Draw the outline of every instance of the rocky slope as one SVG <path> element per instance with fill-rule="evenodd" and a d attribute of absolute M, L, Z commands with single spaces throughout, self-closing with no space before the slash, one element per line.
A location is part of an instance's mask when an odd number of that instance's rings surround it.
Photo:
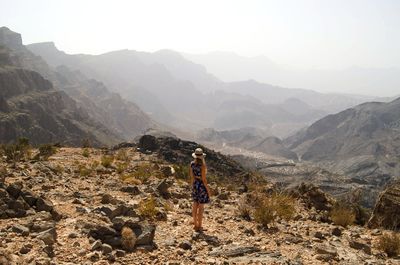
<path fill-rule="evenodd" d="M 108 129 L 115 136 L 119 139 L 131 140 L 136 136 L 142 133 L 149 128 L 157 126 L 147 115 L 140 110 L 138 106 L 122 98 L 116 93 L 112 93 L 100 82 L 88 78 L 79 71 L 72 71 L 66 67 L 52 68 L 39 56 L 35 55 L 22 44 L 21 35 L 3 27 L 0 31 L 0 43 L 7 47 L 11 54 L 13 65 L 23 68 L 38 72 L 47 79 L 52 82 L 56 89 L 60 89 L 66 92 L 76 103 L 78 107 L 88 114 L 90 118 Z"/>
<path fill-rule="evenodd" d="M 251 263 L 264 264 L 395 264 L 399 261 L 388 257 L 376 248 L 376 243 L 382 231 L 355 226 L 343 228 L 322 221 L 324 213 L 331 205 L 326 196 L 315 188 L 302 187 L 296 190 L 296 214 L 294 219 L 287 221 L 280 219 L 265 229 L 254 221 L 240 217 L 238 205 L 253 196 L 251 192 L 238 193 L 237 187 L 232 189 L 210 182 L 213 192 L 212 203 L 206 206 L 204 226 L 207 230 L 202 233 L 194 233 L 191 222 L 190 188 L 184 178 L 170 169 L 177 165 L 164 160 L 161 149 L 153 151 L 143 149 L 144 140 L 140 140 L 142 150 L 138 151 L 135 145 L 125 144 L 112 150 L 61 148 L 46 161 L 20 161 L 14 165 L 1 162 L 2 172 L 6 177 L 0 188 L 0 259 L 3 264 L 247 264 Z M 157 139 L 158 145 L 170 147 L 168 139 Z M 229 159 L 219 154 L 215 162 L 226 163 Z M 115 160 L 105 165 L 103 158 L 113 156 Z M 121 171 L 121 164 L 125 165 Z M 207 150 L 211 157 L 212 152 Z"/>
<path fill-rule="evenodd" d="M 286 139 L 285 142 L 289 148 L 298 154 L 301 159 L 316 162 L 328 169 L 347 176 L 355 183 L 364 184 L 367 188 L 370 186 L 381 189 L 391 180 L 398 176 L 400 172 L 399 156 L 400 154 L 400 139 L 399 135 L 400 113 L 400 98 L 388 103 L 373 102 L 362 104 L 334 115 L 330 115 L 316 122 L 305 130 L 293 136 Z"/>
<path fill-rule="evenodd" d="M 76 145 L 80 145 L 85 138 L 89 138 L 94 145 L 112 144 L 120 139 L 106 128 L 90 119 L 87 113 L 78 108 L 75 102 L 67 95 L 64 92 L 56 91 L 53 87 L 51 83 L 36 72 L 26 69 L 18 67 L 19 57 L 13 52 L 4 46 L 0 46 L 0 100 L 1 104 L 0 117 L 0 138 L 2 143 L 7 143 L 15 141 L 18 137 L 26 137 L 30 139 L 32 143 L 37 144 L 55 142 L 61 142 L 65 144 Z"/>

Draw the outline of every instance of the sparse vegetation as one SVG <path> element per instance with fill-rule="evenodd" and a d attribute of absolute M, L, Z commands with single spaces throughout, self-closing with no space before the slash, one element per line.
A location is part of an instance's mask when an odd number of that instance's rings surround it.
<path fill-rule="evenodd" d="M 154 171 L 150 163 L 141 163 L 135 167 L 135 171 L 132 173 L 132 177 L 133 177 L 142 181 L 143 182 L 147 181 L 153 174 L 154 176 Z"/>
<path fill-rule="evenodd" d="M 173 211 L 173 206 L 171 202 L 167 201 L 164 203 L 164 208 L 166 211 L 167 212 Z"/>
<path fill-rule="evenodd" d="M 114 156 L 110 155 L 105 155 L 101 157 L 101 165 L 105 167 L 106 168 L 107 168 L 111 167 L 113 162 L 114 162 Z"/>
<path fill-rule="evenodd" d="M 260 203 L 255 206 L 254 217 L 255 220 L 265 226 L 275 221 L 278 217 L 286 220 L 290 220 L 294 215 L 296 211 L 295 204 L 295 199 L 287 194 L 281 193 L 276 193 L 271 196 L 262 199 Z"/>
<path fill-rule="evenodd" d="M 392 233 L 385 233 L 379 237 L 377 246 L 380 250 L 384 251 L 389 257 L 394 257 L 399 255 L 400 253 L 400 236 L 399 234 L 395 232 L 390 232 Z"/>
<path fill-rule="evenodd" d="M 250 221 L 251 219 L 252 207 L 244 200 L 240 200 L 238 204 L 238 213 L 239 217 L 240 217 L 246 220 Z"/>
<path fill-rule="evenodd" d="M 127 151 L 124 149 L 120 149 L 117 153 L 115 159 L 116 157 L 116 160 L 127 162 L 129 162 L 129 157 Z"/>
<path fill-rule="evenodd" d="M 123 162 L 124 163 L 119 162 L 117 163 L 116 164 L 117 167 L 116 168 L 118 174 L 121 174 L 122 173 L 127 169 L 128 165 L 127 163 Z"/>
<path fill-rule="evenodd" d="M 54 155 L 57 151 L 57 149 L 54 145 L 50 144 L 44 144 L 39 146 L 39 153 L 36 155 L 42 160 L 47 160 L 50 156 Z"/>
<path fill-rule="evenodd" d="M 1 151 L 4 156 L 6 156 L 7 161 L 16 163 L 22 159 L 30 159 L 31 153 L 31 147 L 27 138 L 19 138 L 14 144 L 10 144 L 2 145 L 1 147 Z"/>
<path fill-rule="evenodd" d="M 333 208 L 330 213 L 330 216 L 334 224 L 339 225 L 345 227 L 354 223 L 355 221 L 355 214 L 352 208 L 342 204 L 336 204 Z"/>
<path fill-rule="evenodd" d="M 80 176 L 87 176 L 91 175 L 92 171 L 92 169 L 90 168 L 88 168 L 84 165 L 79 165 L 79 172 Z"/>
<path fill-rule="evenodd" d="M 141 201 L 139 205 L 139 211 L 141 215 L 150 219 L 153 219 L 156 215 L 158 211 L 157 212 L 156 206 L 156 202 L 154 197 L 152 196 L 149 198 Z"/>
<path fill-rule="evenodd" d="M 142 184 L 142 182 L 134 177 L 132 174 L 123 174 L 125 175 L 120 175 L 121 180 L 125 183 L 130 184 L 138 185 Z"/>
<path fill-rule="evenodd" d="M 86 157 L 87 159 L 90 155 L 90 152 L 88 148 L 84 148 L 82 152 L 82 156 Z"/>
<path fill-rule="evenodd" d="M 175 171 L 175 176 L 177 179 L 188 180 L 189 180 L 189 166 L 187 165 L 182 164 L 180 165 L 174 165 L 173 167 Z"/>
<path fill-rule="evenodd" d="M 122 248 L 126 251 L 131 252 L 133 251 L 137 240 L 137 238 L 135 234 L 130 227 L 123 227 L 121 233 L 122 238 L 121 245 L 122 243 Z"/>

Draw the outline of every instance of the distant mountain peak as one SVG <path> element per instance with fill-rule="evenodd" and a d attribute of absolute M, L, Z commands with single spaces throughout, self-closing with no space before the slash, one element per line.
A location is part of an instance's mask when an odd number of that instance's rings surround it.
<path fill-rule="evenodd" d="M 15 32 L 6 27 L 0 27 L 0 44 L 12 49 L 21 48 L 23 47 L 21 34 Z"/>

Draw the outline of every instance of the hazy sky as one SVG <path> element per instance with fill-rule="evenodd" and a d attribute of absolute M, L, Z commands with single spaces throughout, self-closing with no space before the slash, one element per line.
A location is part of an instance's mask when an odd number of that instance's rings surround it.
<path fill-rule="evenodd" d="M 400 0 L 261 0 L 257 1 L 247 0 L 236 1 L 232 0 L 162 0 L 158 1 L 150 0 L 137 1 L 131 0 L 115 0 L 111 1 L 93 0 L 0 0 L 0 25 L 7 26 L 23 35 L 24 44 L 46 41 L 54 41 L 59 48 L 69 53 L 89 53 L 96 54 L 113 50 L 126 48 L 147 51 L 153 51 L 166 48 L 189 53 L 203 53 L 211 51 L 232 51 L 245 56 L 263 55 L 280 64 L 302 68 L 343 68 L 355 65 L 365 67 L 400 67 Z"/>

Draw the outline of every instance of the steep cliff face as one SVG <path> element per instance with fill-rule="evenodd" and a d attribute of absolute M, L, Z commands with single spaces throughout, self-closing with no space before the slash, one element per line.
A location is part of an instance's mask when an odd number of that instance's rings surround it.
<path fill-rule="evenodd" d="M 122 140 L 120 137 L 95 120 L 91 119 L 87 112 L 77 106 L 76 102 L 64 92 L 55 90 L 51 82 L 32 69 L 36 67 L 45 69 L 47 73 L 52 74 L 45 63 L 35 63 L 36 56 L 30 57 L 29 53 L 22 44 L 21 36 L 3 27 L 0 31 L 0 139 L 2 143 L 14 142 L 18 137 L 28 137 L 33 144 L 56 142 L 71 145 L 80 145 L 83 139 L 89 138 L 94 145 L 112 145 Z M 11 48 L 5 45 L 13 46 Z"/>

